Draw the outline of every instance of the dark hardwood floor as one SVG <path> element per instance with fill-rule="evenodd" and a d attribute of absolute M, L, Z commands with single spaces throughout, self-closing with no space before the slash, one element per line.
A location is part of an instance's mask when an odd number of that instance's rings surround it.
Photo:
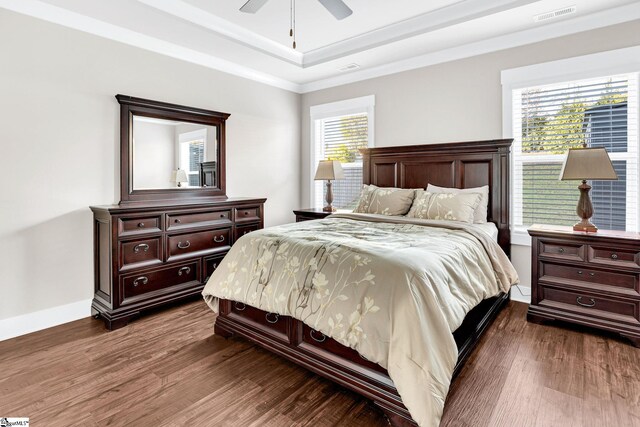
<path fill-rule="evenodd" d="M 86 319 L 0 343 L 0 416 L 30 417 L 33 426 L 292 426 L 386 426 L 382 414 L 366 400 L 240 339 L 227 340 L 213 335 L 213 315 L 203 302 L 197 301 L 139 319 L 123 329 L 108 333 L 99 320 Z M 525 321 L 526 305 L 511 302 L 492 325 L 452 386 L 441 426 L 640 426 L 640 351 L 617 338 L 566 327 L 530 324 Z"/>

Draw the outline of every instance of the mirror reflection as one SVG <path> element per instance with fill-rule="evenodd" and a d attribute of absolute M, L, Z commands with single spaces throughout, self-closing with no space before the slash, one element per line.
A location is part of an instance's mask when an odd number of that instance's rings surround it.
<path fill-rule="evenodd" d="M 217 127 L 184 122 L 167 120 L 141 116 L 133 116 L 133 147 L 132 152 L 133 160 L 132 183 L 133 190 L 182 188 L 218 187 L 217 165 L 218 147 Z"/>

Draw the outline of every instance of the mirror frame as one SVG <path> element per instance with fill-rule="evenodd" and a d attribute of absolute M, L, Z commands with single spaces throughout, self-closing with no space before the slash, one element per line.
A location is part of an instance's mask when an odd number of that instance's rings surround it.
<path fill-rule="evenodd" d="M 204 198 L 226 198 L 226 166 L 225 137 L 226 121 L 231 114 L 155 101 L 118 94 L 116 98 L 121 106 L 120 119 L 120 175 L 121 180 L 120 191 L 120 204 L 157 201 L 200 201 Z M 217 154 L 218 170 L 218 182 L 216 187 L 183 188 L 133 190 L 133 116 L 139 116 L 201 124 L 209 126 L 216 126 L 218 146 Z"/>

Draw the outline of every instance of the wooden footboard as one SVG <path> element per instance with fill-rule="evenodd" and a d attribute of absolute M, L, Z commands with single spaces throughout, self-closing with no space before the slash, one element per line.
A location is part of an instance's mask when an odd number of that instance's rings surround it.
<path fill-rule="evenodd" d="M 331 380 L 370 399 L 385 413 L 393 426 L 414 426 L 415 424 L 397 392 L 396 388 L 384 368 L 363 358 L 359 353 L 316 331 L 294 318 L 266 312 L 239 302 L 220 300 L 220 313 L 215 322 L 215 334 L 227 337 L 237 335 L 245 338 L 322 376 Z M 461 326 L 453 333 L 459 350 L 459 357 L 453 374 L 456 376 L 482 334 L 509 299 L 509 294 L 500 294 L 498 297 L 487 299 L 469 312 Z"/>

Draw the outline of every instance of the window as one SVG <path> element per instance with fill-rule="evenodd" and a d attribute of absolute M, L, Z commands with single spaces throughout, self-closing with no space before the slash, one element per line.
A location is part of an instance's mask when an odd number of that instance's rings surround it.
<path fill-rule="evenodd" d="M 200 163 L 204 162 L 205 154 L 206 129 L 196 131 L 183 133 L 179 134 L 179 167 L 186 171 L 189 186 L 196 187 L 200 186 L 199 175 Z"/>
<path fill-rule="evenodd" d="M 513 84 L 505 89 L 505 107 L 511 110 L 504 116 L 510 120 L 510 136 L 514 138 L 512 170 L 512 242 L 527 244 L 526 228 L 533 224 L 572 225 L 578 221 L 576 207 L 579 196 L 578 181 L 560 181 L 559 176 L 566 152 L 569 148 L 590 147 L 604 147 L 608 152 L 619 178 L 617 181 L 592 181 L 591 196 L 595 212 L 592 222 L 601 229 L 638 231 L 638 225 L 638 109 L 638 73 L 606 74 L 587 78 L 569 79 L 565 75 L 552 82 L 542 73 L 525 84 Z M 508 77 L 514 77 L 513 69 L 509 71 Z M 545 84 L 535 84 L 536 77 Z M 553 63 L 543 64 L 548 69 Z M 559 66 L 558 71 L 568 69 Z"/>
<path fill-rule="evenodd" d="M 311 107 L 312 140 L 310 169 L 311 173 L 311 206 L 316 207 L 324 206 L 326 187 L 323 181 L 313 181 L 316 169 L 320 160 L 336 160 L 340 161 L 346 178 L 333 182 L 334 206 L 338 208 L 352 208 L 361 191 L 363 179 L 363 167 L 360 149 L 373 146 L 373 118 L 374 96 L 369 96 L 350 100 Z"/>

